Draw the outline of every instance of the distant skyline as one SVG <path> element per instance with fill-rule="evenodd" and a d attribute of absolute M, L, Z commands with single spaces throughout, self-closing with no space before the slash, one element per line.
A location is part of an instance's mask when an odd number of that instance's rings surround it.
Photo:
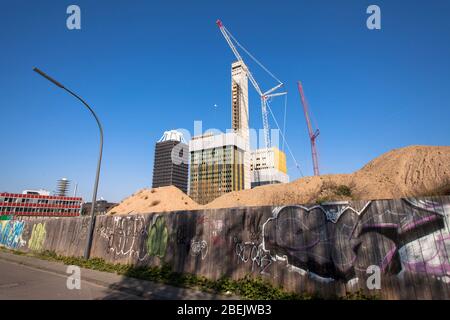
<path fill-rule="evenodd" d="M 98 197 L 117 202 L 142 188 L 151 186 L 155 144 L 166 130 L 182 128 L 194 132 L 194 121 L 202 120 L 204 129 L 215 128 L 225 131 L 230 128 L 231 116 L 230 70 L 234 57 L 215 23 L 219 18 L 238 40 L 285 84 L 288 91 L 287 139 L 305 177 L 313 173 L 308 134 L 296 84 L 301 79 L 315 121 L 321 133 L 317 141 L 322 174 L 349 173 L 359 169 L 369 161 L 389 150 L 410 145 L 449 145 L 450 131 L 450 36 L 450 1 L 367 1 L 359 0 L 337 1 L 208 1 L 204 0 L 184 1 L 87 1 L 27 1 L 20 0 L 4 2 L 0 14 L 0 40 L 2 45 L 0 64 L 0 103 L 2 148 L 0 159 L 0 191 L 17 192 L 27 189 L 55 190 L 57 180 L 65 177 L 78 184 L 78 193 L 86 202 L 91 200 L 97 158 L 99 137 L 95 122 L 78 101 L 34 73 L 31 68 L 37 66 L 81 96 L 94 108 L 104 126 L 105 142 Z M 250 84 L 250 126 L 258 130 L 262 127 L 260 103 Z M 68 30 L 66 26 L 66 7 L 76 3 L 81 9 L 81 30 Z M 381 8 L 382 30 L 368 30 L 366 8 L 374 3 Z M 248 64 L 265 89 L 274 84 L 254 65 Z M 292 181 L 300 176 L 287 152 L 288 169 Z M 283 118 L 282 99 L 272 104 L 279 121 Z"/>

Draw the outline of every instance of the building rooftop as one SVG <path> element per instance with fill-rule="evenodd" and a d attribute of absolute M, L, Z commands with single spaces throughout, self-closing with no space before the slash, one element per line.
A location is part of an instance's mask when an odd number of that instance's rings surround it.
<path fill-rule="evenodd" d="M 178 141 L 186 144 L 186 141 L 182 133 L 176 130 L 168 130 L 170 131 L 165 131 L 163 135 L 159 141 L 157 142 L 172 141 Z"/>

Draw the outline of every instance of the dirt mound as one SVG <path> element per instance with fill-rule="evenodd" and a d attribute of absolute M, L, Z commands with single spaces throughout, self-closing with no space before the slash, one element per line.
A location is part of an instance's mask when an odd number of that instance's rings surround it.
<path fill-rule="evenodd" d="M 224 195 L 205 205 L 204 207 L 209 209 L 246 206 L 279 205 L 302 204 L 332 200 L 347 200 L 351 198 L 351 193 L 345 191 L 352 182 L 351 175 L 325 175 L 317 177 L 307 177 L 284 184 L 269 185 L 253 188 L 255 189 L 232 192 Z"/>
<path fill-rule="evenodd" d="M 373 182 L 379 182 L 381 187 L 386 188 L 387 194 L 394 197 L 405 196 L 417 196 L 430 194 L 450 186 L 450 146 L 410 146 L 404 148 L 392 150 L 386 153 L 370 162 L 360 170 L 356 172 L 356 178 L 374 178 Z"/>
<path fill-rule="evenodd" d="M 175 186 L 164 187 L 149 189 L 142 189 L 124 200 L 118 205 L 110 210 L 107 214 L 132 214 L 136 213 L 159 212 L 183 210 L 192 210 L 199 209 L 199 205 L 188 196 Z"/>
<path fill-rule="evenodd" d="M 205 205 L 205 208 L 218 208 L 242 206 L 281 205 L 322 202 L 335 200 L 366 199 L 386 199 L 410 196 L 423 196 L 428 195 L 450 193 L 450 147 L 411 146 L 399 149 L 395 149 L 384 154 L 369 163 L 361 169 L 352 174 L 325 175 L 316 177 L 305 177 L 286 184 L 264 186 L 253 189 L 226 194 Z"/>
<path fill-rule="evenodd" d="M 125 200 L 115 208 L 111 209 L 110 213 L 116 212 L 120 214 L 186 210 L 225 208 L 247 206 L 280 205 L 318 203 L 326 201 L 347 200 L 390 199 L 411 196 L 420 196 L 446 194 L 450 194 L 450 146 L 435 147 L 431 146 L 410 146 L 404 148 L 391 150 L 370 162 L 361 169 L 351 174 L 344 174 L 326 175 L 302 178 L 286 184 L 267 185 L 248 190 L 228 193 L 203 206 L 198 204 L 176 187 L 166 187 L 154 189 L 144 189 Z"/>

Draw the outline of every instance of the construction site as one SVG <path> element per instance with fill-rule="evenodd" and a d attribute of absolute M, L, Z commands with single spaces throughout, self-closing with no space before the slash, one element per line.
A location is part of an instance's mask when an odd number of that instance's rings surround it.
<path fill-rule="evenodd" d="M 185 178 L 188 182 L 187 193 L 185 186 L 180 190 L 174 183 L 154 184 L 154 188 L 143 189 L 126 198 L 117 206 L 110 210 L 108 214 L 130 214 L 154 212 L 165 212 L 255 206 L 273 206 L 303 203 L 321 203 L 335 201 L 381 199 L 391 199 L 416 196 L 445 195 L 450 193 L 450 146 L 408 146 L 385 153 L 352 174 L 333 174 L 321 175 L 317 147 L 317 141 L 320 131 L 311 121 L 311 112 L 301 80 L 297 84 L 298 92 L 297 107 L 302 108 L 308 135 L 314 176 L 304 177 L 286 137 L 286 121 L 287 99 L 284 99 L 284 123 L 278 122 L 270 105 L 274 99 L 282 99 L 287 96 L 283 83 L 245 48 L 236 39 L 228 30 L 221 21 L 217 19 L 216 24 L 236 59 L 231 65 L 231 132 L 215 135 L 209 133 L 193 137 L 189 142 L 189 179 L 186 171 Z M 260 99 L 263 133 L 258 149 L 250 150 L 249 115 L 255 108 L 249 108 L 249 82 Z M 246 63 L 241 52 L 245 53 L 247 57 L 273 80 L 274 86 L 264 91 Z M 300 173 L 300 178 L 290 183 L 285 150 Z M 280 147 L 271 141 L 269 120 L 270 116 L 281 138 Z M 156 165 L 153 174 L 158 179 Z"/>
<path fill-rule="evenodd" d="M 398 73 L 382 74 L 389 67 L 380 52 L 373 55 L 382 63 L 366 68 L 366 54 L 378 45 L 367 40 L 365 52 L 353 55 L 360 43 L 347 47 L 348 42 L 372 35 L 379 40 L 387 34 L 367 29 L 352 33 L 347 43 L 335 35 L 335 29 L 324 27 L 322 36 L 312 34 L 315 24 L 299 24 L 297 16 L 285 25 L 268 35 L 259 24 L 255 56 L 223 24 L 190 3 L 179 13 L 192 21 L 181 29 L 172 4 L 167 9 L 170 15 L 161 20 L 161 28 L 149 28 L 149 16 L 153 3 L 145 10 L 140 6 L 134 14 L 146 14 L 129 28 L 134 35 L 114 29 L 120 16 L 111 16 L 111 25 L 98 23 L 99 35 L 82 48 L 91 55 L 91 46 L 99 41 L 102 49 L 96 60 L 65 56 L 68 73 L 96 69 L 91 81 L 79 80 L 95 104 L 103 102 L 106 121 L 115 131 L 106 131 L 107 178 L 100 186 L 119 197 L 132 193 L 116 205 L 97 197 L 103 149 L 103 128 L 92 108 L 82 98 L 39 69 L 33 70 L 83 103 L 95 119 L 100 133 L 100 149 L 91 203 L 83 203 L 76 183 L 73 197 L 69 197 L 70 179 L 59 179 L 55 196 L 41 189 L 15 193 L 0 193 L 0 210 L 6 218 L 0 221 L 0 241 L 3 277 L 0 282 L 2 296 L 41 299 L 46 292 L 58 299 L 72 296 L 75 285 L 105 290 L 104 299 L 178 299 L 186 306 L 186 300 L 247 299 L 259 300 L 330 299 L 342 300 L 375 299 L 450 300 L 450 145 L 446 145 L 445 110 L 435 110 L 434 117 L 425 107 L 448 101 L 436 85 L 443 75 L 435 73 L 436 83 L 424 76 L 416 91 L 410 85 L 423 75 L 409 73 L 424 56 L 420 54 L 393 83 L 388 81 Z M 81 147 L 64 156 L 63 169 L 75 166 L 77 181 L 91 168 L 82 162 L 91 158 L 86 142 L 91 136 L 87 126 L 72 132 Z M 54 143 L 55 153 L 46 155 L 53 162 L 43 165 L 35 151 L 51 147 L 35 133 L 27 132 L 39 149 L 24 148 L 43 176 L 59 168 L 54 159 L 61 153 L 60 143 Z M 223 4 L 242 39 L 252 37 L 247 10 L 239 9 Z M 294 29 L 271 50 L 264 53 L 273 56 L 273 73 L 256 56 L 261 57 L 281 29 Z M 193 42 L 190 57 L 186 45 L 203 26 L 197 21 L 205 17 L 208 30 L 198 43 Z M 24 95 L 27 99 L 7 110 L 17 110 L 33 101 L 35 90 L 15 92 L 14 100 Z M 405 52 L 389 63 L 400 63 L 418 35 L 408 28 Z M 59 38 L 48 37 L 56 46 L 33 50 L 40 59 L 60 47 Z M 37 94 L 36 111 L 46 102 L 56 110 L 64 100 L 47 100 L 45 92 L 41 100 Z M 150 59 L 142 44 L 149 41 L 148 52 L 155 52 L 160 39 L 169 46 Z M 22 175 L 32 182 L 31 170 L 19 165 L 20 156 L 13 157 Z M 286 11 L 314 15 L 303 3 Z M 72 37 L 69 50 L 57 51 L 49 60 L 78 48 Z M 208 126 L 222 129 L 195 130 L 199 118 Z M 136 47 L 126 55 L 120 49 L 127 49 L 129 38 L 134 38 Z M 428 84 L 437 100 L 430 100 L 421 84 Z M 224 114 L 210 108 L 212 101 L 224 106 Z M 328 41 L 346 49 L 340 53 L 332 51 Z M 421 64 L 431 74 L 443 68 L 441 59 L 433 70 Z M 153 136 L 154 150 L 149 150 L 149 130 Z M 193 121 L 195 135 L 177 126 L 188 128 Z M 318 10 L 317 21 L 323 22 L 324 10 Z M 210 47 L 208 53 L 199 49 L 197 43 Z M 96 299 L 89 288 L 85 293 L 88 299 Z M 85 69 L 76 64 L 76 60 L 86 60 Z M 308 47 L 314 43 L 324 43 L 321 49 Z M 111 47 L 104 46 L 104 38 L 111 38 Z M 355 78 L 344 78 L 343 73 L 355 73 Z M 369 78 L 382 67 L 378 79 Z M 170 307 L 164 306 L 163 314 L 170 316 Z M 164 29 L 177 21 L 171 33 Z M 275 6 L 263 12 L 274 15 Z M 256 13 L 254 22 L 266 18 Z M 105 61 L 106 77 L 99 65 Z M 79 124 L 66 110 L 70 122 Z M 26 46 L 32 39 L 26 30 Z M 123 4 L 122 14 L 132 6 Z M 328 74 L 326 68 L 341 67 Z M 327 6 L 331 18 L 337 14 Z M 429 6 L 418 6 L 420 14 Z M 352 28 L 344 24 L 345 35 Z M 64 123 L 65 130 L 70 131 L 70 123 Z M 32 38 L 42 39 L 41 31 Z M 5 139 L 15 144 L 20 139 Z M 212 63 L 202 65 L 211 56 Z M 418 42 L 421 49 L 430 47 Z M 176 85 L 184 91 L 173 91 Z M 154 156 L 152 172 L 149 163 Z"/>

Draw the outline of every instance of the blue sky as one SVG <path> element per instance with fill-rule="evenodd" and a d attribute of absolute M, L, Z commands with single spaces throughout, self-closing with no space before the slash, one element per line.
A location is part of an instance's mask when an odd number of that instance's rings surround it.
<path fill-rule="evenodd" d="M 318 142 L 321 171 L 325 173 L 348 173 L 358 169 L 371 159 L 391 149 L 413 144 L 434 145 L 449 145 L 450 129 L 450 36 L 450 1 L 364 1 L 360 0 L 316 1 L 201 1 L 102 1 L 24 1 L 2 1 L 0 8 L 0 103 L 2 148 L 0 159 L 0 191 L 20 192 L 28 188 L 55 189 L 57 178 L 66 177 L 79 184 L 79 193 L 90 202 L 98 151 L 98 131 L 91 115 L 74 99 L 33 72 L 32 67 L 36 65 L 79 94 L 92 105 L 103 123 L 105 135 L 104 156 L 98 196 L 113 201 L 119 201 L 139 189 L 151 185 L 154 144 L 167 129 L 184 128 L 193 131 L 194 120 L 203 120 L 203 128 L 230 128 L 230 65 L 234 57 L 214 22 L 219 17 L 237 39 L 286 84 L 288 92 L 287 139 L 305 176 L 312 174 L 309 140 L 295 82 L 301 80 L 315 119 L 321 132 Z M 382 29 L 373 31 L 366 29 L 366 9 L 372 3 L 381 7 Z M 66 7 L 74 3 L 81 7 L 82 30 L 66 29 Z M 260 105 L 253 91 L 250 96 L 251 127 L 262 127 Z M 265 89 L 274 83 L 255 68 L 254 72 Z M 277 117 L 281 122 L 283 103 L 272 103 Z M 298 178 L 299 174 L 288 156 L 291 178 Z"/>

